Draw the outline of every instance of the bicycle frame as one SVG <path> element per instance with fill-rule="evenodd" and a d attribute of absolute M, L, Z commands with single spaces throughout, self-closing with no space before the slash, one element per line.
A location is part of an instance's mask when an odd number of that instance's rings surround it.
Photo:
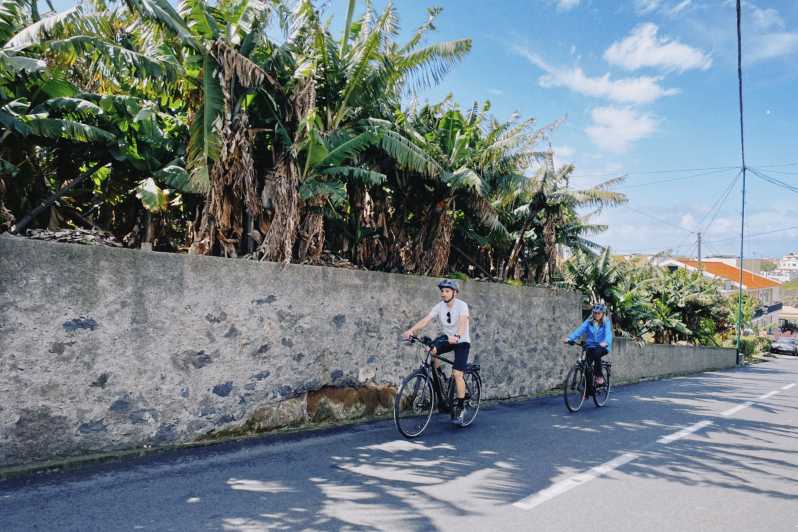
<path fill-rule="evenodd" d="M 588 359 L 587 354 L 587 347 L 584 342 L 573 342 L 581 348 L 581 353 L 574 365 L 578 367 L 584 371 L 586 379 L 587 395 L 591 396 L 595 394 L 595 388 L 594 384 L 595 372 L 594 362 Z M 601 367 L 611 368 L 611 363 L 601 360 Z"/>
<path fill-rule="evenodd" d="M 447 409 L 451 408 L 448 396 L 448 388 L 444 385 L 448 383 L 441 382 L 432 360 L 437 359 L 453 366 L 454 362 L 440 355 L 432 354 L 433 346 L 427 341 L 427 337 L 419 338 L 415 336 L 411 336 L 408 341 L 410 344 L 419 343 L 426 347 L 426 353 L 419 370 L 425 373 L 431 380 L 433 384 L 433 388 L 439 400 Z M 449 380 L 451 386 L 452 377 L 450 375 Z"/>

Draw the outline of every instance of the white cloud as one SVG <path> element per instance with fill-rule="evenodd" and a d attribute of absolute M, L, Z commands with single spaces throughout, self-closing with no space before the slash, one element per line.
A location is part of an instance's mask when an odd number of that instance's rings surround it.
<path fill-rule="evenodd" d="M 680 220 L 680 226 L 688 230 L 693 231 L 697 230 L 699 228 L 697 219 L 690 213 L 687 213 L 682 216 Z"/>
<path fill-rule="evenodd" d="M 504 91 L 500 89 L 492 88 L 487 90 L 489 91 L 488 92 L 494 95 L 500 96 L 504 94 Z"/>
<path fill-rule="evenodd" d="M 561 11 L 568 11 L 575 8 L 579 6 L 581 0 L 556 0 L 557 9 Z"/>
<path fill-rule="evenodd" d="M 757 29 L 764 30 L 768 30 L 772 28 L 785 29 L 785 23 L 778 11 L 772 8 L 767 8 L 763 9 L 751 4 L 751 13 L 754 25 Z"/>
<path fill-rule="evenodd" d="M 615 153 L 623 153 L 629 150 L 632 143 L 649 136 L 656 132 L 658 125 L 658 120 L 648 114 L 640 113 L 630 107 L 622 108 L 611 106 L 593 108 L 591 112 L 593 124 L 585 129 L 586 133 L 594 143 L 603 150 Z"/>
<path fill-rule="evenodd" d="M 627 37 L 620 41 L 614 43 L 604 52 L 604 58 L 608 63 L 620 66 L 628 70 L 634 70 L 644 67 L 656 67 L 671 71 L 677 71 L 681 72 L 693 69 L 707 70 L 712 65 L 712 59 L 699 50 L 674 40 L 657 36 L 658 28 L 654 23 L 644 23 L 635 27 Z"/>
<path fill-rule="evenodd" d="M 573 147 L 566 145 L 559 146 L 554 146 L 551 148 L 555 155 L 555 157 L 561 160 L 568 159 L 572 158 L 575 154 L 575 150 Z"/>
<path fill-rule="evenodd" d="M 759 35 L 753 40 L 747 51 L 744 49 L 744 58 L 746 63 L 750 64 L 791 54 L 798 52 L 798 33 L 782 32 Z"/>
<path fill-rule="evenodd" d="M 670 14 L 673 16 L 677 15 L 691 5 L 691 0 L 684 0 L 672 8 L 671 7 Z"/>
<path fill-rule="evenodd" d="M 634 7 L 636 12 L 641 15 L 645 15 L 650 13 L 656 10 L 660 6 L 661 0 L 634 0 Z"/>
<path fill-rule="evenodd" d="M 652 102 L 664 96 L 671 96 L 679 93 L 678 89 L 665 89 L 659 83 L 663 77 L 644 76 L 633 78 L 611 79 L 609 73 L 599 77 L 588 77 L 581 68 L 577 67 L 563 69 L 551 66 L 531 51 L 517 45 L 514 50 L 532 63 L 546 72 L 539 80 L 539 85 L 545 88 L 563 87 L 584 95 L 601 98 L 606 98 L 616 102 L 623 103 L 643 104 Z"/>

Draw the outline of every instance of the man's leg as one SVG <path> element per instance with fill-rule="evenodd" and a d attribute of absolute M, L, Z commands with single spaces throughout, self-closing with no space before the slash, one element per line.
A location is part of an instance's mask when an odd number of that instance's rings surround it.
<path fill-rule="evenodd" d="M 458 370 L 453 370 L 452 374 L 455 382 L 456 399 L 461 400 L 465 398 L 465 388 L 464 375 L 462 371 Z"/>

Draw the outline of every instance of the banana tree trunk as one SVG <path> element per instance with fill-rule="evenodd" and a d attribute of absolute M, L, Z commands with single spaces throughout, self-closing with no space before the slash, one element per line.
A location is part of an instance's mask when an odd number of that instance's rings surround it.
<path fill-rule="evenodd" d="M 353 254 L 356 263 L 371 269 L 382 269 L 388 262 L 387 246 L 385 240 L 388 235 L 386 214 L 388 210 L 385 204 L 385 199 L 378 194 L 372 194 L 366 188 L 354 186 L 350 195 L 350 201 L 355 219 L 352 230 L 358 234 L 352 234 L 354 250 Z"/>
<path fill-rule="evenodd" d="M 271 261 L 288 263 L 291 261 L 299 224 L 299 171 L 294 160 L 290 156 L 282 155 L 277 158 L 272 174 L 266 177 L 271 183 L 270 190 L 272 195 L 270 201 L 273 206 L 273 214 L 267 230 L 259 249 L 262 259 Z"/>
<path fill-rule="evenodd" d="M 556 235 L 556 219 L 551 219 L 546 222 L 543 231 L 546 260 L 546 277 L 545 281 L 551 282 L 557 269 Z"/>
<path fill-rule="evenodd" d="M 438 218 L 431 223 L 425 224 L 418 239 L 417 247 L 418 251 L 415 262 L 416 272 L 426 275 L 435 276 L 441 276 L 446 272 L 451 250 L 451 242 L 454 225 L 452 218 L 449 212 L 447 201 L 441 201 L 435 207 L 432 214 Z"/>
<path fill-rule="evenodd" d="M 531 222 L 527 219 L 523 225 L 516 240 L 508 260 L 505 274 L 505 278 L 517 278 L 516 272 L 518 269 L 517 264 L 518 266 L 519 259 L 525 243 L 524 236 L 529 229 Z"/>
<path fill-rule="evenodd" d="M 322 197 L 313 197 L 306 203 L 306 207 L 298 237 L 297 261 L 304 262 L 318 263 L 324 246 L 325 238 L 325 232 L 323 210 L 325 199 Z"/>

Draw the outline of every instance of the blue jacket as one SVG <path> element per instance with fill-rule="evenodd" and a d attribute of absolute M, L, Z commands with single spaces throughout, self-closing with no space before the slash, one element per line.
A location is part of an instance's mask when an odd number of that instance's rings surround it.
<path fill-rule="evenodd" d="M 568 336 L 569 341 L 575 341 L 584 335 L 586 335 L 585 343 L 586 347 L 598 347 L 601 342 L 607 342 L 607 352 L 611 350 L 613 338 L 611 320 L 605 316 L 600 326 L 596 326 L 591 316 L 586 320 Z"/>

